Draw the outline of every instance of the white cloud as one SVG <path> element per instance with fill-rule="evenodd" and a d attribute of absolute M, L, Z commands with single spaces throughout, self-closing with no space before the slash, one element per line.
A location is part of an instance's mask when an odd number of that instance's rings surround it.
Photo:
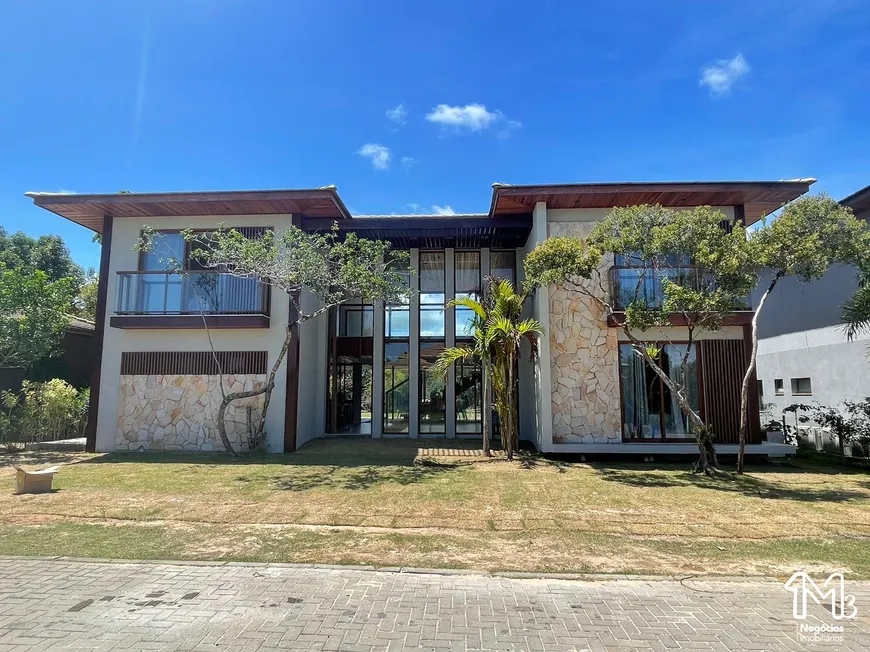
<path fill-rule="evenodd" d="M 732 60 L 717 60 L 716 64 L 706 67 L 702 71 L 698 86 L 707 86 L 713 95 L 723 95 L 728 94 L 735 83 L 750 71 L 750 66 L 742 54 L 738 53 Z"/>
<path fill-rule="evenodd" d="M 401 164 L 404 168 L 408 169 L 415 165 L 417 161 L 411 157 L 406 156 L 401 158 Z"/>
<path fill-rule="evenodd" d="M 511 129 L 521 126 L 518 121 L 507 120 L 503 113 L 499 110 L 489 111 L 483 104 L 468 104 L 464 106 L 452 106 L 445 104 L 440 104 L 426 115 L 426 120 L 438 124 L 446 128 L 452 128 L 458 130 L 463 128 L 473 131 L 481 131 L 487 129 L 495 124 L 504 123 Z"/>
<path fill-rule="evenodd" d="M 357 154 L 370 159 L 374 169 L 381 170 L 388 170 L 391 157 L 391 153 L 388 147 L 378 144 L 365 144 L 358 150 Z"/>
<path fill-rule="evenodd" d="M 442 206 L 436 205 L 432 205 L 432 211 L 434 215 L 446 216 L 455 215 L 455 211 L 448 205 Z"/>
<path fill-rule="evenodd" d="M 386 117 L 393 123 L 398 126 L 402 126 L 406 123 L 407 111 L 401 102 L 397 106 L 386 111 Z"/>

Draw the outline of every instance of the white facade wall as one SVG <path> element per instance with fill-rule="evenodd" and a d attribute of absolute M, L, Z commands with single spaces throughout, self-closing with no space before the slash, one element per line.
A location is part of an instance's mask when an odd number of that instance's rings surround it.
<path fill-rule="evenodd" d="M 210 351 L 208 338 L 205 329 L 142 330 L 113 328 L 108 324 L 117 306 L 118 272 L 138 270 L 140 253 L 134 249 L 144 226 L 156 229 L 207 228 L 242 226 L 271 226 L 279 236 L 290 223 L 291 215 L 269 216 L 214 216 L 149 218 L 115 218 L 113 222 L 107 291 L 107 304 L 101 373 L 100 395 L 96 439 L 96 451 L 111 451 L 116 449 L 116 432 L 121 390 L 121 352 L 196 351 Z M 270 327 L 266 329 L 212 329 L 211 333 L 215 348 L 220 351 L 268 351 L 269 365 L 275 360 L 283 343 L 284 329 L 289 317 L 289 299 L 283 291 L 272 289 Z M 283 368 L 278 374 L 266 423 L 266 451 L 283 451 L 284 413 L 286 390 L 286 373 Z"/>

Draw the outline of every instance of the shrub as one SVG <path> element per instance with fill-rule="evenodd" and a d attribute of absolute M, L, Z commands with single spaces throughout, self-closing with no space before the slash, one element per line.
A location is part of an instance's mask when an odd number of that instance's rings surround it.
<path fill-rule="evenodd" d="M 20 393 L 3 392 L 0 398 L 0 444 L 10 447 L 14 442 L 30 442 L 52 440 L 83 436 L 87 421 L 89 402 L 89 389 L 77 390 L 63 380 L 57 378 L 44 382 L 24 381 Z"/>

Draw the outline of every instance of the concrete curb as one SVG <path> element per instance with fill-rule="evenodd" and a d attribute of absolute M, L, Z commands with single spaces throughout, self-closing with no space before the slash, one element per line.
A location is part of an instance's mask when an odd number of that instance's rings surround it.
<path fill-rule="evenodd" d="M 609 581 L 680 582 L 688 580 L 714 582 L 780 582 L 780 578 L 758 575 L 737 576 L 729 575 L 655 575 L 588 573 L 543 573 L 508 571 L 491 571 L 460 569 L 420 568 L 412 567 L 380 567 L 364 565 L 318 564 L 283 562 L 254 562 L 194 560 L 147 560 L 54 556 L 18 556 L 0 555 L 0 562 L 5 561 L 25 562 L 34 560 L 39 561 L 109 564 L 159 565 L 212 567 L 249 567 L 254 569 L 271 568 L 303 569 L 327 571 L 350 571 L 443 576 L 468 576 L 523 580 L 543 580 L 596 582 Z"/>

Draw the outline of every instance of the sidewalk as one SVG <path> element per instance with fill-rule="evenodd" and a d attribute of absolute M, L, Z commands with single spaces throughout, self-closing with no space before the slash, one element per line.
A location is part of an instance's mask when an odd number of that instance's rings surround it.
<path fill-rule="evenodd" d="M 698 579 L 676 580 L 624 579 L 593 581 L 494 577 L 465 574 L 432 574 L 273 565 L 112 562 L 0 558 L 0 651 L 69 649 L 191 651 L 341 650 L 345 652 L 379 650 L 659 650 L 681 648 L 729 651 L 748 650 L 865 650 L 870 648 L 870 582 L 847 582 L 847 590 L 854 595 L 859 618 L 844 622 L 843 642 L 798 642 L 798 624 L 792 617 L 792 597 L 776 579 Z M 823 608 L 811 603 L 808 624 L 837 624 Z"/>

